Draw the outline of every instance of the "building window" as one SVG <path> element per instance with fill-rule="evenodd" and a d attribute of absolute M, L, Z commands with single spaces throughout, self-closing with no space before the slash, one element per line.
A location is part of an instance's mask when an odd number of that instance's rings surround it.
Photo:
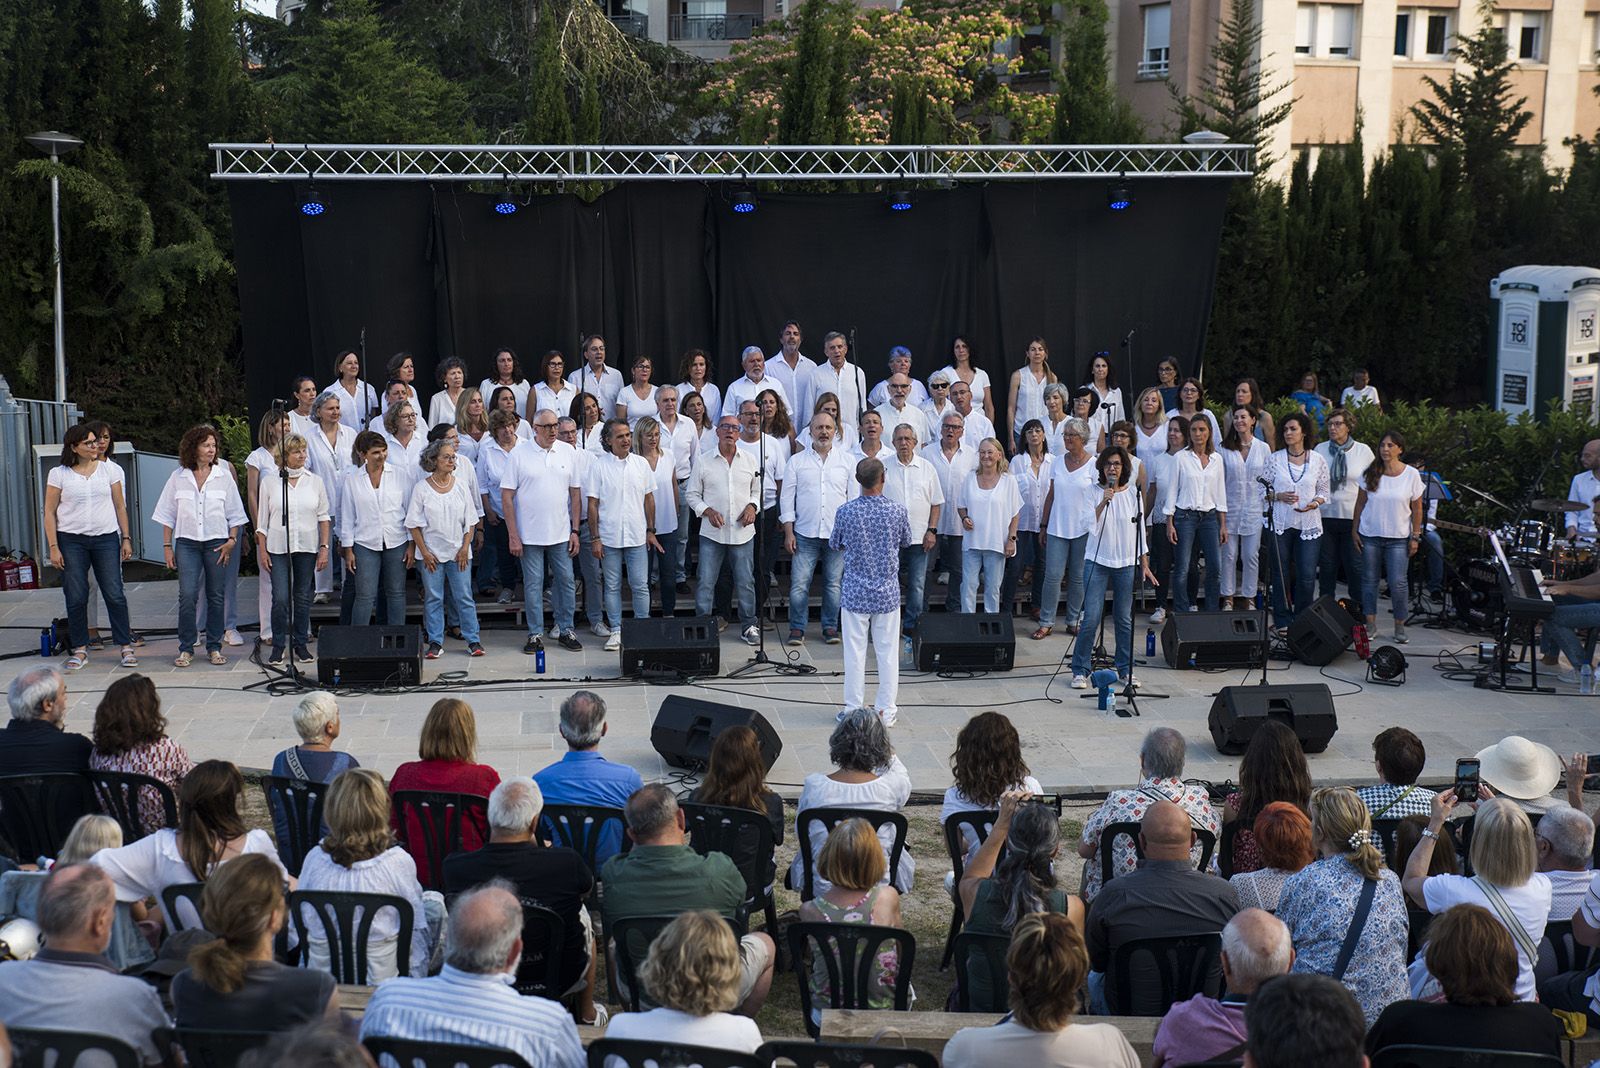
<path fill-rule="evenodd" d="M 1352 58 L 1356 55 L 1357 7 L 1352 4 L 1317 4 L 1303 3 L 1297 7 L 1295 53 L 1301 55 L 1316 58 Z"/>
<path fill-rule="evenodd" d="M 1427 17 L 1423 55 L 1427 57 L 1443 57 L 1448 54 L 1450 33 L 1450 18 L 1448 14 L 1430 13 Z"/>
<path fill-rule="evenodd" d="M 1408 57 L 1410 53 L 1410 36 L 1412 17 L 1411 13 L 1407 11 L 1399 11 L 1396 16 L 1396 20 L 1394 44 L 1394 56 L 1399 57 Z"/>
<path fill-rule="evenodd" d="M 1545 16 L 1543 12 L 1522 12 L 1518 38 L 1518 58 L 1538 62 L 1542 60 L 1543 29 Z"/>
<path fill-rule="evenodd" d="M 1597 65 L 1597 54 L 1600 54 L 1600 14 L 1587 14 L 1584 18 L 1583 31 L 1580 37 L 1579 65 L 1586 67 L 1593 67 Z"/>
<path fill-rule="evenodd" d="M 1138 71 L 1138 78 L 1165 78 L 1169 73 L 1170 61 L 1171 3 L 1150 4 L 1142 8 L 1143 24 L 1143 50 Z"/>
<path fill-rule="evenodd" d="M 1296 26 L 1295 53 L 1299 55 L 1312 55 L 1314 46 L 1317 5 L 1303 3 L 1298 5 Z"/>

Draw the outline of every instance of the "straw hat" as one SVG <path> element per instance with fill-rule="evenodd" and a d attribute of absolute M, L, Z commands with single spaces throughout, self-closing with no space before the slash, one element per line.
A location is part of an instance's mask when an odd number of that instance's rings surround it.
<path fill-rule="evenodd" d="M 1481 779 L 1489 784 L 1500 794 L 1519 800 L 1532 800 L 1546 796 L 1555 787 L 1563 772 L 1563 765 L 1559 756 L 1547 746 L 1513 735 L 1478 752 Z"/>

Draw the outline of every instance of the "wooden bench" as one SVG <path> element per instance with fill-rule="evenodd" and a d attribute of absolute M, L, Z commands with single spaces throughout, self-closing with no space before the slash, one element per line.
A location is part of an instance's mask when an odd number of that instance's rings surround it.
<path fill-rule="evenodd" d="M 944 1046 L 955 1032 L 963 1028 L 992 1026 L 1004 1017 L 994 1013 L 900 1012 L 884 1010 L 842 1010 L 824 1009 L 822 1015 L 822 1040 L 829 1041 L 884 1044 L 926 1050 L 942 1057 Z M 1074 1022 L 1114 1024 L 1120 1029 L 1147 1068 L 1153 1063 L 1152 1046 L 1161 1017 L 1102 1017 L 1080 1016 Z"/>

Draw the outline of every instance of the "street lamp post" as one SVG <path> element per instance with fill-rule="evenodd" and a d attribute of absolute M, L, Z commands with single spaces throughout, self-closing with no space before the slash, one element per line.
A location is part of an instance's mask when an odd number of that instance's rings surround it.
<path fill-rule="evenodd" d="M 54 291 L 55 401 L 60 403 L 66 402 L 66 372 L 64 330 L 64 300 L 61 244 L 59 176 L 51 173 L 51 198 L 53 235 Z M 25 140 L 42 153 L 48 154 L 53 162 L 82 146 L 82 139 L 54 130 L 28 135 Z"/>

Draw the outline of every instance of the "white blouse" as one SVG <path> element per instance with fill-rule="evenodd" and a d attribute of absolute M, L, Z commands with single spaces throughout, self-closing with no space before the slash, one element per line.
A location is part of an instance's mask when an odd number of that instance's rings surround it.
<path fill-rule="evenodd" d="M 420 458 L 428 443 L 425 434 L 419 430 L 414 429 L 409 444 L 402 444 L 398 438 L 385 434 L 389 452 L 387 463 L 393 466 L 413 485 L 425 476 L 420 467 Z"/>
<path fill-rule="evenodd" d="M 1139 422 L 1134 423 L 1136 439 L 1135 451 L 1140 460 L 1149 463 L 1153 457 L 1166 454 L 1167 450 L 1167 419 L 1163 418 L 1154 431 L 1147 433 Z"/>
<path fill-rule="evenodd" d="M 1172 493 L 1169 510 L 1215 511 L 1226 513 L 1228 505 L 1225 465 L 1218 452 L 1211 453 L 1206 464 L 1202 466 L 1199 455 L 1191 449 L 1185 449 L 1174 455 L 1170 471 Z"/>
<path fill-rule="evenodd" d="M 317 553 L 324 544 L 320 536 L 319 523 L 332 521 L 328 494 L 322 480 L 309 471 L 299 477 L 289 480 L 289 528 L 286 535 L 283 520 L 283 483 L 275 467 L 262 473 L 258 483 L 257 518 L 257 532 L 266 535 L 267 553 L 274 555 L 289 553 Z"/>
<path fill-rule="evenodd" d="M 1103 393 L 1091 382 L 1084 384 L 1096 393 L 1096 412 L 1102 416 L 1106 426 L 1125 418 L 1125 411 L 1123 394 L 1120 387 L 1113 387 Z M 1111 404 L 1113 408 L 1108 412 L 1099 406 L 1103 404 Z"/>
<path fill-rule="evenodd" d="M 552 389 L 547 382 L 538 382 L 533 389 L 533 404 L 536 411 L 552 410 L 559 418 L 569 417 L 572 403 L 577 399 L 578 392 L 577 388 L 564 382 L 559 390 Z"/>
<path fill-rule="evenodd" d="M 203 485 L 198 484 L 196 471 L 181 467 L 171 473 L 152 513 L 152 521 L 173 531 L 174 538 L 202 542 L 229 538 L 233 528 L 244 525 L 247 518 L 231 465 L 215 462 Z"/>
<path fill-rule="evenodd" d="M 1264 511 L 1265 490 L 1256 480 L 1267 475 L 1272 458 L 1272 452 L 1265 443 L 1252 437 L 1247 455 L 1228 447 L 1219 450 L 1224 462 L 1229 513 L 1234 531 L 1247 536 L 1252 533 Z"/>
<path fill-rule="evenodd" d="M 334 443 L 330 444 L 320 427 L 308 436 L 308 466 L 323 482 L 330 494 L 330 505 L 338 512 L 338 489 L 344 476 L 352 467 L 352 452 L 357 432 L 341 422 Z"/>
<path fill-rule="evenodd" d="M 1312 540 L 1320 537 L 1322 532 L 1320 509 L 1301 510 L 1314 498 L 1325 504 L 1329 496 L 1329 472 L 1324 458 L 1313 450 L 1307 450 L 1304 465 L 1291 464 L 1284 449 L 1272 454 L 1269 477 L 1273 480 L 1273 494 L 1288 492 L 1296 493 L 1300 499 L 1296 505 L 1273 501 L 1272 527 L 1278 534 L 1298 529 L 1301 540 Z"/>
<path fill-rule="evenodd" d="M 1424 489 L 1419 473 L 1414 467 L 1405 464 L 1399 476 L 1382 475 L 1377 491 L 1366 490 L 1364 476 L 1361 484 L 1365 499 L 1359 525 L 1359 534 L 1363 537 L 1375 537 L 1405 539 L 1411 536 L 1411 503 L 1422 497 Z"/>
<path fill-rule="evenodd" d="M 484 402 L 486 414 L 493 410 L 493 395 L 495 390 L 503 386 L 512 390 L 516 401 L 515 410 L 519 415 L 526 410 L 528 398 L 532 388 L 531 384 L 525 379 L 510 383 L 492 382 L 486 378 L 480 382 L 479 389 Z"/>
<path fill-rule="evenodd" d="M 421 529 L 424 543 L 442 563 L 455 560 L 465 540 L 470 560 L 471 548 L 467 535 L 475 527 L 478 516 L 471 485 L 458 471 L 448 491 L 440 492 L 426 476 L 413 487 L 405 519 L 407 530 Z"/>
<path fill-rule="evenodd" d="M 386 462 L 380 475 L 379 486 L 375 488 L 365 467 L 354 468 L 346 474 L 341 490 L 341 504 L 339 508 L 339 540 L 344 549 L 359 545 L 374 552 L 405 545 L 409 539 L 404 524 L 410 484 L 391 462 Z"/>
<path fill-rule="evenodd" d="M 60 465 L 50 468 L 46 483 L 60 490 L 60 499 L 57 510 L 57 532 L 89 536 L 117 533 L 119 528 L 111 486 L 124 481 L 122 469 L 114 463 L 102 461 L 87 476 L 79 475 L 69 467 Z"/>
<path fill-rule="evenodd" d="M 652 475 L 654 479 L 653 502 L 655 507 L 654 525 L 657 535 L 671 534 L 677 530 L 678 511 L 676 497 L 675 465 L 672 451 L 663 451 L 658 457 L 652 469 Z M 645 459 L 646 466 L 650 466 L 650 461 Z"/>
<path fill-rule="evenodd" d="M 160 906 L 169 931 L 175 929 L 174 919 L 167 911 L 160 892 L 167 886 L 200 881 L 179 853 L 176 830 L 161 829 L 129 845 L 97 851 L 88 861 L 106 872 L 112 878 L 118 902 L 137 902 L 154 896 Z M 282 864 L 270 837 L 264 830 L 252 829 L 247 832 L 239 855 L 258 853 L 267 856 L 282 869 Z M 201 926 L 199 917 L 191 913 L 190 905 L 183 904 L 185 926 Z"/>
<path fill-rule="evenodd" d="M 722 396 L 720 388 L 708 379 L 698 390 L 688 382 L 682 382 L 677 385 L 680 411 L 682 407 L 683 398 L 690 392 L 699 393 L 706 410 L 708 428 L 714 428 L 721 416 Z"/>
<path fill-rule="evenodd" d="M 896 754 L 877 777 L 864 783 L 841 783 L 820 772 L 806 775 L 798 804 L 798 812 L 821 807 L 843 807 L 887 811 L 901 811 L 912 793 L 909 772 Z M 912 888 L 916 865 L 910 850 L 905 848 L 897 872 L 886 872 L 882 882 L 892 882 L 903 894 Z M 827 838 L 827 830 L 819 823 L 812 823 L 809 836 L 813 859 L 818 858 Z M 895 832 L 892 825 L 886 823 L 878 832 L 886 858 L 892 846 Z M 831 889 L 832 885 L 813 865 L 814 892 L 819 896 Z M 791 883 L 799 887 L 803 876 L 801 859 L 797 854 L 789 869 Z M 796 817 L 797 838 L 803 831 Z"/>
<path fill-rule="evenodd" d="M 1210 426 L 1212 435 L 1211 439 L 1213 448 L 1221 449 L 1221 431 L 1217 420 L 1209 409 L 1202 409 L 1202 414 Z M 1168 411 L 1166 415 L 1168 420 L 1183 414 L 1175 408 Z"/>
<path fill-rule="evenodd" d="M 1021 453 L 1011 459 L 1011 472 L 1017 483 L 1022 502 L 1018 523 L 1019 538 L 1022 532 L 1036 533 L 1039 529 L 1044 497 L 1049 485 L 1050 475 L 1053 464 L 1053 455 L 1047 451 L 1043 457 L 1039 470 L 1035 474 L 1029 455 Z"/>
<path fill-rule="evenodd" d="M 1022 510 L 1022 497 L 1015 478 L 1007 471 L 1002 471 L 992 487 L 985 489 L 978 483 L 979 474 L 975 470 L 967 476 L 960 493 L 959 504 L 972 524 L 972 529 L 964 530 L 963 550 L 999 552 L 1003 553 L 1007 548 L 1011 521 Z"/>
<path fill-rule="evenodd" d="M 990 379 L 986 371 L 980 368 L 972 368 L 973 378 L 970 384 L 973 408 L 977 410 L 983 410 L 983 398 L 991 389 Z M 941 371 L 950 378 L 952 383 L 960 379 L 956 368 L 953 364 L 944 366 Z M 933 375 L 929 375 L 930 382 Z M 942 373 L 937 371 L 933 374 Z"/>
<path fill-rule="evenodd" d="M 1046 531 L 1051 536 L 1071 540 L 1085 535 L 1090 531 L 1094 518 L 1092 507 L 1086 509 L 1084 488 L 1092 486 L 1099 477 L 1093 457 L 1088 458 L 1075 470 L 1068 470 L 1066 453 L 1055 457 L 1050 470 L 1050 513 L 1046 520 Z"/>
<path fill-rule="evenodd" d="M 1030 419 L 1040 419 L 1042 423 L 1048 419 L 1043 400 L 1043 389 L 1051 382 L 1047 373 L 1043 378 L 1036 379 L 1031 369 L 1026 365 L 1018 371 L 1018 387 L 1016 401 L 1016 427 L 1020 428 Z"/>
<path fill-rule="evenodd" d="M 358 378 L 353 391 L 343 387 L 342 380 L 335 380 L 327 389 L 335 391 L 340 395 L 340 422 L 355 431 L 363 429 L 364 423 L 380 412 L 379 398 L 375 388 Z"/>
<path fill-rule="evenodd" d="M 1133 520 L 1138 504 L 1138 489 L 1130 479 L 1128 487 L 1114 494 L 1111 500 L 1094 520 L 1085 546 L 1085 558 L 1107 568 L 1119 569 L 1134 565 L 1137 561 L 1138 540 Z M 1094 507 L 1103 499 L 1104 488 L 1097 480 L 1084 487 L 1085 505 L 1093 517 Z"/>
<path fill-rule="evenodd" d="M 455 424 L 457 400 L 451 398 L 447 389 L 443 389 L 431 396 L 428 408 L 428 417 L 427 424 L 430 428 L 441 423 Z"/>
<path fill-rule="evenodd" d="M 402 847 L 393 846 L 380 855 L 343 867 L 330 858 L 319 843 L 305 857 L 297 887 L 302 890 L 388 894 L 406 899 L 412 912 L 409 975 L 419 977 L 427 975 L 430 938 L 414 859 Z M 368 983 L 378 984 L 399 974 L 396 959 L 399 919 L 392 908 L 380 909 L 373 919 L 368 942 Z M 331 969 L 326 938 L 316 934 L 323 929 L 314 911 L 306 913 L 308 938 L 306 967 L 326 971 Z M 296 928 L 290 924 L 291 940 Z"/>

